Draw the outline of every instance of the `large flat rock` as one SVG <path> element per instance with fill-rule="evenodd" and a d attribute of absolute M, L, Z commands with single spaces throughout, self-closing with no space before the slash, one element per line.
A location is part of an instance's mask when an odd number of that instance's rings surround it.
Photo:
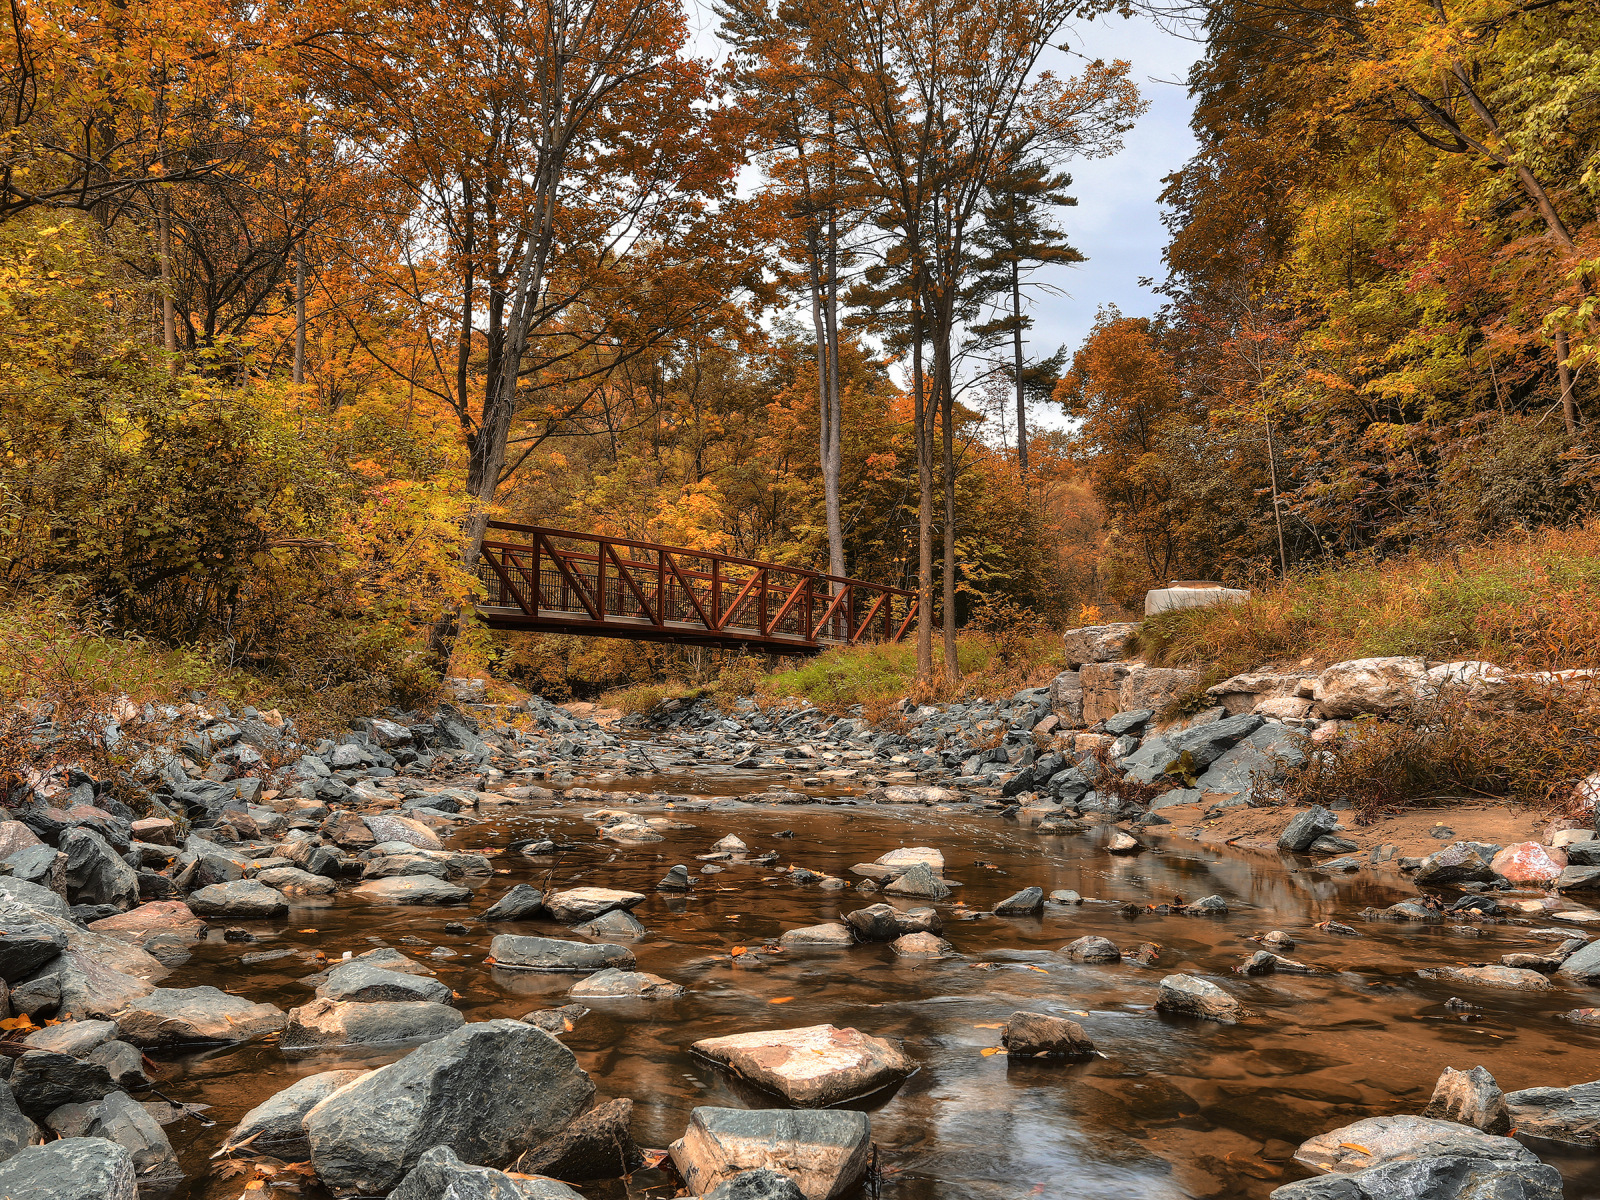
<path fill-rule="evenodd" d="M 693 1194 L 704 1195 L 743 1172 L 761 1168 L 775 1170 L 794 1180 L 806 1200 L 832 1200 L 850 1190 L 865 1172 L 870 1157 L 871 1125 L 866 1113 L 846 1111 L 743 1110 L 700 1106 L 693 1110 L 685 1135 L 669 1147 L 675 1166 Z"/>
<path fill-rule="evenodd" d="M 1448 1157 L 1458 1157 L 1510 1162 L 1539 1163 L 1538 1156 L 1514 1140 L 1453 1122 L 1409 1115 L 1396 1115 L 1364 1119 L 1309 1139 L 1295 1152 L 1294 1159 L 1313 1170 L 1346 1174 L 1393 1161 Z"/>
<path fill-rule="evenodd" d="M 820 1108 L 874 1092 L 895 1083 L 916 1071 L 916 1065 L 895 1042 L 866 1035 L 855 1029 L 822 1025 L 793 1029 L 746 1033 L 696 1041 L 691 1049 L 804 1108 Z"/>
<path fill-rule="evenodd" d="M 555 920 L 565 924 L 572 924 L 588 921 L 618 909 L 631 909 L 647 899 L 643 893 L 595 887 L 581 887 L 552 893 L 544 897 L 543 905 Z"/>
<path fill-rule="evenodd" d="M 388 1045 L 437 1039 L 462 1027 L 466 1019 L 458 1010 L 445 1004 L 421 1000 L 347 1002 L 325 998 L 319 998 L 289 1011 L 280 1045 L 285 1052 L 325 1050 L 349 1046 Z M 412 977 L 390 972 L 398 980 Z"/>
<path fill-rule="evenodd" d="M 491 940 L 490 954 L 496 966 L 512 969 L 542 971 L 595 971 L 611 968 L 631 970 L 635 964 L 634 952 L 623 946 L 605 943 L 590 943 L 561 939 L 501 934 Z"/>
<path fill-rule="evenodd" d="M 232 995 L 209 985 L 184 989 L 157 989 L 133 1002 L 116 1015 L 124 1040 L 144 1048 L 240 1042 L 284 1029 L 286 1015 L 275 1006 Z"/>
<path fill-rule="evenodd" d="M 470 889 L 442 879 L 421 875 L 405 875 L 366 881 L 352 889 L 352 894 L 376 903 L 415 905 L 454 905 L 468 903 L 472 896 Z"/>

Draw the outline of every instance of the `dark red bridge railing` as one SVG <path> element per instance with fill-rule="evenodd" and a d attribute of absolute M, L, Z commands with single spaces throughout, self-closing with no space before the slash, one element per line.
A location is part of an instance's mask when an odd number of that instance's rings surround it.
<path fill-rule="evenodd" d="M 491 521 L 477 568 L 487 593 L 477 613 L 493 629 L 568 633 L 735 648 L 752 647 L 778 653 L 812 653 L 828 646 L 901 641 L 916 616 L 917 602 L 913 591 L 716 553 L 612 537 Z"/>

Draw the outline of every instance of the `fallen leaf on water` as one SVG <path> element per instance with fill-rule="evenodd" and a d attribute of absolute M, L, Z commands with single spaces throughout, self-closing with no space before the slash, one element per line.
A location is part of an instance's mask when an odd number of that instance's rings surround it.
<path fill-rule="evenodd" d="M 484 960 L 485 963 L 491 965 L 495 964 L 497 960 L 492 956 L 486 956 Z"/>
<path fill-rule="evenodd" d="M 1040 973 L 1048 973 L 1045 968 L 1033 965 L 1029 965 L 1027 969 Z"/>
<path fill-rule="evenodd" d="M 319 930 L 315 928 L 308 928 L 299 930 L 297 932 L 308 934 L 314 934 L 319 932 Z"/>
<path fill-rule="evenodd" d="M 1347 1148 L 1355 1150 L 1372 1157 L 1373 1152 L 1369 1149 L 1357 1143 L 1346 1142 L 1339 1143 L 1340 1148 Z"/>
<path fill-rule="evenodd" d="M 741 946 L 735 946 L 730 949 L 730 955 L 736 957 L 745 954 L 747 951 L 747 947 Z"/>
<path fill-rule="evenodd" d="M 795 998 L 791 996 L 787 996 L 783 997 L 773 998 L 768 1001 L 769 1004 L 783 1004 L 791 1001 Z"/>
<path fill-rule="evenodd" d="M 995 1055 L 1001 1052 L 1000 1048 L 996 1047 L 988 1047 L 981 1050 L 982 1056 L 987 1057 Z"/>
<path fill-rule="evenodd" d="M 973 1026 L 973 1028 L 980 1029 L 993 1029 L 1005 1027 L 1005 1023 L 987 1023 L 983 1024 L 977 1024 Z"/>

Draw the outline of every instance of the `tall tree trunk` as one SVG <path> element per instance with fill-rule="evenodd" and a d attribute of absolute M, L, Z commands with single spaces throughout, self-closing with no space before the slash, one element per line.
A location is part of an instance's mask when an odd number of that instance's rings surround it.
<path fill-rule="evenodd" d="M 295 248 L 296 264 L 295 289 L 295 337 L 292 379 L 295 384 L 303 384 L 305 380 L 306 324 L 306 267 L 303 241 L 297 241 Z"/>
<path fill-rule="evenodd" d="M 1017 422 L 1017 437 L 1019 472 L 1025 481 L 1028 473 L 1028 439 L 1026 406 L 1023 379 L 1024 360 L 1021 318 L 1020 274 L 1018 261 L 1014 256 L 1011 263 L 1011 284 L 1012 300 L 1014 379 Z"/>
<path fill-rule="evenodd" d="M 1576 436 L 1580 427 L 1580 416 L 1577 406 L 1574 388 L 1574 378 L 1569 363 L 1569 336 L 1566 330 L 1557 330 L 1555 334 L 1555 345 L 1564 421 L 1566 431 L 1569 436 Z"/>
<path fill-rule="evenodd" d="M 520 255 L 498 362 L 491 364 L 481 422 L 470 440 L 466 489 L 473 503 L 464 528 L 461 563 L 466 571 L 475 575 L 489 518 L 504 467 L 509 433 L 515 412 L 519 379 L 553 243 L 558 191 L 564 165 L 564 131 L 557 128 L 562 111 L 563 57 L 555 56 L 545 99 L 545 120 L 530 212 L 532 217 Z M 430 630 L 427 658 L 430 665 L 442 675 L 447 669 L 460 628 L 461 605 L 447 605 Z"/>
<path fill-rule="evenodd" d="M 933 551 L 932 520 L 933 490 L 931 442 L 923 365 L 923 333 L 920 298 L 914 298 L 912 320 L 913 403 L 919 492 L 918 519 L 918 575 L 917 678 L 920 683 L 931 683 L 933 676 L 932 635 L 933 625 Z"/>
<path fill-rule="evenodd" d="M 1279 496 L 1279 487 L 1276 466 L 1275 445 L 1270 414 L 1265 421 L 1273 509 L 1280 560 L 1281 577 L 1287 579 L 1287 567 L 1285 539 Z"/>
<path fill-rule="evenodd" d="M 950 331 L 944 326 L 938 333 L 935 348 L 935 390 L 942 431 L 941 453 L 944 512 L 942 558 L 942 617 L 945 672 L 948 679 L 955 682 L 961 678 L 956 639 L 956 515 L 953 382 L 950 355 Z"/>
<path fill-rule="evenodd" d="M 840 486 L 842 459 L 842 403 L 840 385 L 838 298 L 839 286 L 838 263 L 838 234 L 836 214 L 830 210 L 828 218 L 827 245 L 827 293 L 826 310 L 828 370 L 828 438 L 823 466 L 827 533 L 829 548 L 829 573 L 839 576 L 846 575 L 842 530 Z"/>
<path fill-rule="evenodd" d="M 179 369 L 177 350 L 175 315 L 175 303 L 172 291 L 173 282 L 172 263 L 170 197 L 164 188 L 159 202 L 158 236 L 162 290 L 163 345 L 168 357 L 168 370 L 175 378 Z"/>

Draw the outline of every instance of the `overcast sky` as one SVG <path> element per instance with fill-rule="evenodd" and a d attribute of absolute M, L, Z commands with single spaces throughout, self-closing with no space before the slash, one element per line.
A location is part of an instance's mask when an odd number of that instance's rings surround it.
<path fill-rule="evenodd" d="M 1128 316 L 1150 315 L 1159 305 L 1159 298 L 1137 284 L 1140 277 L 1163 278 L 1161 254 L 1165 241 L 1158 200 L 1163 177 L 1186 162 L 1195 146 L 1188 124 L 1192 108 L 1184 81 L 1201 48 L 1198 44 L 1166 33 L 1145 18 L 1127 19 L 1112 16 L 1080 28 L 1071 40 L 1072 48 L 1090 58 L 1126 59 L 1150 108 L 1126 138 L 1124 149 L 1113 157 L 1070 164 L 1078 207 L 1062 211 L 1062 223 L 1073 245 L 1090 260 L 1075 267 L 1041 271 L 1035 276 L 1067 291 L 1067 296 L 1040 295 L 1035 302 L 1032 353 L 1047 354 L 1063 343 L 1075 350 L 1093 325 L 1098 307 L 1115 303 Z M 1052 69 L 1070 69 L 1075 60 L 1059 54 Z M 1038 412 L 1036 422 L 1053 414 Z"/>
<path fill-rule="evenodd" d="M 1191 108 L 1184 81 L 1201 48 L 1197 43 L 1168 34 L 1144 18 L 1126 19 L 1112 16 L 1070 29 L 1067 41 L 1074 55 L 1051 51 L 1045 65 L 1061 74 L 1077 74 L 1086 59 L 1125 59 L 1131 63 L 1131 73 L 1150 106 L 1115 157 L 1069 163 L 1078 205 L 1059 214 L 1070 241 L 1089 261 L 1074 267 L 1040 270 L 1034 277 L 1067 293 L 1035 297 L 1029 353 L 1043 356 L 1063 344 L 1074 351 L 1092 326 L 1099 307 L 1114 303 L 1126 316 L 1151 315 L 1159 305 L 1157 297 L 1137 284 L 1140 277 L 1163 278 L 1161 253 L 1165 240 L 1158 200 L 1164 176 L 1185 163 L 1195 147 L 1188 126 Z M 707 0 L 690 0 L 696 52 L 721 60 L 726 52 L 715 36 L 716 21 Z M 1053 411 L 1035 412 L 1035 424 L 1061 425 L 1061 418 Z"/>

